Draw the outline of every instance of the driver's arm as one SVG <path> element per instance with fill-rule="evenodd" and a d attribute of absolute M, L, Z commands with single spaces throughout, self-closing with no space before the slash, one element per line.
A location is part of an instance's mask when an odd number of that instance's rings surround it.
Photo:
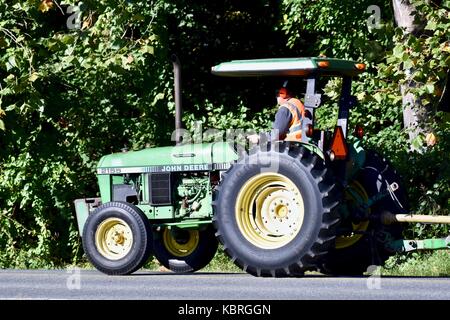
<path fill-rule="evenodd" d="M 278 136 L 271 135 L 271 140 L 280 140 L 284 139 L 289 130 L 289 127 L 292 120 L 292 115 L 288 108 L 284 107 L 280 107 L 275 116 L 275 120 L 272 125 L 272 129 L 276 132 L 278 132 Z"/>

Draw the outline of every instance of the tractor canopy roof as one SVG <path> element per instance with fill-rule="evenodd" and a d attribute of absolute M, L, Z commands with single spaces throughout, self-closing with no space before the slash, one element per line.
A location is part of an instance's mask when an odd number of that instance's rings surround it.
<path fill-rule="evenodd" d="M 220 76 L 235 77 L 281 76 L 292 76 L 305 77 L 317 75 L 324 76 L 336 76 L 341 77 L 348 76 L 352 77 L 364 72 L 365 68 L 364 64 L 349 60 L 321 57 L 305 57 L 301 58 L 280 58 L 264 59 L 242 60 L 235 60 L 222 63 L 212 67 L 212 74 Z"/>

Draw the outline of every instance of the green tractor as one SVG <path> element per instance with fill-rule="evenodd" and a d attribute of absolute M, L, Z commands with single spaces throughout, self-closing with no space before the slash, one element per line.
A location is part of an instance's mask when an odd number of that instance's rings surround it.
<path fill-rule="evenodd" d="M 305 108 L 307 116 L 303 119 L 301 141 L 265 141 L 248 151 L 236 143 L 222 142 L 190 144 L 180 142 L 181 119 L 179 62 L 174 56 L 176 117 L 176 145 L 106 155 L 100 159 L 97 169 L 100 197 L 75 200 L 76 214 L 84 250 L 90 262 L 100 271 L 112 275 L 126 275 L 140 269 L 152 254 L 165 267 L 175 272 L 192 272 L 202 269 L 212 260 L 220 243 L 233 262 L 243 270 L 253 275 L 278 277 L 303 275 L 305 271 L 315 270 L 334 275 L 361 275 L 372 265 L 380 265 L 393 253 L 421 249 L 449 248 L 450 238 L 411 241 L 402 239 L 401 221 L 449 223 L 449 217 L 409 216 L 405 190 L 397 173 L 384 158 L 372 150 L 366 150 L 360 145 L 361 130 L 357 129 L 353 135 L 348 134 L 348 115 L 357 100 L 351 94 L 351 81 L 365 70 L 365 65 L 356 62 L 322 57 L 245 60 L 225 62 L 213 67 L 212 73 L 219 76 L 240 77 L 302 77 L 306 79 Z M 331 76 L 343 78 L 336 128 L 331 132 L 314 128 L 314 113 L 321 104 L 321 96 L 318 92 L 318 79 Z"/>

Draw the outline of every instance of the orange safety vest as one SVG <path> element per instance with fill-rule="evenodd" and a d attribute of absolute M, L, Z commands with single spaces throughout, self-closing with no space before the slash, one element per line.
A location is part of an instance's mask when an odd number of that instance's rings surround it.
<path fill-rule="evenodd" d="M 292 117 L 289 127 L 289 131 L 286 135 L 285 141 L 296 141 L 300 142 L 301 140 L 302 128 L 301 121 L 305 116 L 305 110 L 304 106 L 300 100 L 295 98 L 291 98 L 285 103 L 279 107 L 284 107 L 288 108 L 291 113 Z"/>

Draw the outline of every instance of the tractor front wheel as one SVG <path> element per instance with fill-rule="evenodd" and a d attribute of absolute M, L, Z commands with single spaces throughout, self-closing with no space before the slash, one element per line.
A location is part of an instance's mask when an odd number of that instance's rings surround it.
<path fill-rule="evenodd" d="M 97 208 L 88 218 L 84 227 L 82 240 L 84 250 L 90 262 L 101 272 L 111 275 L 124 275 L 129 274 L 139 269 L 147 260 L 151 252 L 151 238 L 150 225 L 148 220 L 139 208 L 128 203 L 122 202 L 108 202 Z"/>

